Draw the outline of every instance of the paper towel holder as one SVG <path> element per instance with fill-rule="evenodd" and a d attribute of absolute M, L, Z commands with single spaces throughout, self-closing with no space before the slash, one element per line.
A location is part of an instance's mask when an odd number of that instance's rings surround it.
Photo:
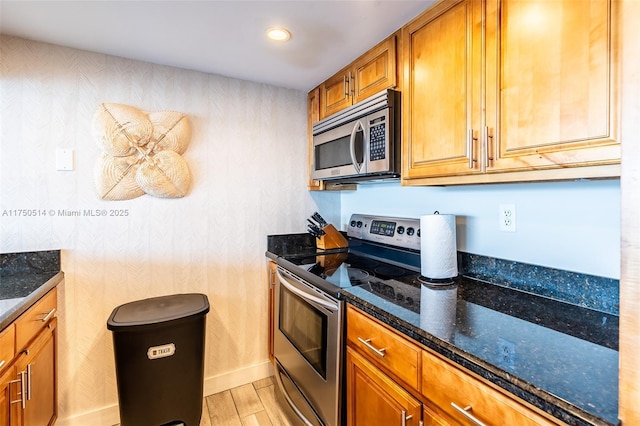
<path fill-rule="evenodd" d="M 431 287 L 444 286 L 448 286 L 455 283 L 454 279 L 459 275 L 457 267 L 457 259 L 456 262 L 455 273 L 452 269 L 450 276 L 441 273 L 433 274 L 439 278 L 429 277 L 424 274 L 425 270 L 424 263 L 424 259 L 421 262 L 421 273 L 417 280 L 422 284 Z M 454 251 L 453 256 L 457 257 L 457 252 L 455 242 L 455 223 L 454 221 L 453 238 L 453 243 Z M 431 216 L 440 215 L 440 211 L 435 210 Z M 421 258 L 424 254 L 424 245 L 421 244 L 421 251 L 422 249 Z M 420 237 L 425 238 L 424 234 Z M 422 216 L 421 218 L 421 226 L 422 224 Z M 450 214 L 445 216 L 451 216 Z"/>
<path fill-rule="evenodd" d="M 428 286 L 443 286 L 450 285 L 455 283 L 454 278 L 456 277 L 446 278 L 429 278 L 422 275 L 421 275 L 416 279 L 422 284 L 424 284 Z"/>

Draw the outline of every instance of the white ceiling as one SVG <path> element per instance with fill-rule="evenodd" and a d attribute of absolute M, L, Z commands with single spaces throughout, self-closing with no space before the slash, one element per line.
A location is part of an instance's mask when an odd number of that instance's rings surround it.
<path fill-rule="evenodd" d="M 296 89 L 308 91 L 396 30 L 429 6 L 434 0 L 370 0 L 348 1 L 337 0 L 253 1 L 231 1 L 208 0 L 192 1 L 164 0 L 114 1 L 0 0 L 0 31 L 4 34 L 91 51 Z M 263 33 L 270 26 L 285 26 L 292 32 L 291 40 L 285 44 L 267 41 Z"/>

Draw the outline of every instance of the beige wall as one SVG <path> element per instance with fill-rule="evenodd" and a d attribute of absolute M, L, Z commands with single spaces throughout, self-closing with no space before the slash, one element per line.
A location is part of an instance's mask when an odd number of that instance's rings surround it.
<path fill-rule="evenodd" d="M 116 305 L 146 297 L 183 292 L 207 293 L 212 308 L 207 318 L 205 391 L 210 392 L 268 374 L 265 253 L 266 235 L 304 230 L 305 217 L 317 208 L 306 189 L 306 94 L 302 92 L 2 36 L 0 40 L 1 183 L 0 210 L 33 209 L 56 213 L 38 217 L 1 217 L 0 251 L 8 252 L 62 248 L 62 265 L 66 279 L 60 290 L 59 335 L 59 424 L 113 424 L 117 399 L 111 333 L 105 328 L 108 316 Z M 92 169 L 100 152 L 90 127 L 95 110 L 101 102 L 124 103 L 147 111 L 176 110 L 187 114 L 192 128 L 192 141 L 184 155 L 193 176 L 192 192 L 182 199 L 158 199 L 147 195 L 130 201 L 102 201 L 95 194 Z M 55 171 L 55 148 L 67 148 L 75 150 L 75 171 Z M 84 217 L 84 209 L 117 209 L 129 212 L 127 217 Z M 81 217 L 61 216 L 60 210 L 81 210 Z"/>

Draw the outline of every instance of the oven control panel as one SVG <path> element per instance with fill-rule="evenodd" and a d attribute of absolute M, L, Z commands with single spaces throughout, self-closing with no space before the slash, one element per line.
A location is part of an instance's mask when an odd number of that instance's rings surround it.
<path fill-rule="evenodd" d="M 420 250 L 420 220 L 412 218 L 387 217 L 359 214 L 353 214 L 350 219 L 347 228 L 347 236 L 369 241 L 377 242 L 410 249 Z"/>

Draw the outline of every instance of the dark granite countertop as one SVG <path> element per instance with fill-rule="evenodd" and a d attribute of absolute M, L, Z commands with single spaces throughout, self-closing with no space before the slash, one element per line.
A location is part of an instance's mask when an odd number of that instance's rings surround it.
<path fill-rule="evenodd" d="M 515 290 L 460 277 L 453 286 L 433 287 L 395 281 L 382 284 L 377 289 L 370 286 L 353 287 L 343 290 L 342 295 L 345 300 L 404 334 L 548 413 L 571 425 L 617 425 L 618 379 L 618 317 L 590 310 Z"/>
<path fill-rule="evenodd" d="M 500 260 L 490 259 L 484 266 L 490 266 L 484 271 L 472 264 L 468 276 L 460 276 L 452 286 L 428 287 L 415 280 L 408 282 L 390 280 L 379 286 L 352 287 L 342 291 L 343 299 L 418 342 L 570 425 L 618 425 L 618 317 L 616 311 L 608 312 L 605 305 L 579 306 L 580 301 L 571 293 L 568 302 L 549 297 L 547 287 L 537 294 L 534 287 L 505 283 Z M 268 236 L 267 258 L 275 260 L 282 256 L 315 253 L 315 241 L 304 233 L 293 236 Z M 583 285 L 579 280 L 594 281 L 594 277 L 577 276 L 543 268 L 512 264 L 503 268 L 528 274 L 528 282 L 550 273 L 562 289 L 583 286 L 583 293 L 593 290 Z M 597 278 L 597 289 L 605 288 L 607 294 L 615 294 L 617 281 Z M 478 263 L 478 255 L 465 255 L 460 264 Z M 489 282 L 491 270 L 498 272 L 497 281 Z M 615 297 L 601 298 L 615 301 Z"/>
<path fill-rule="evenodd" d="M 47 251 L 0 254 L 0 330 L 4 328 L 17 318 L 51 289 L 59 284 L 64 278 L 64 274 L 60 269 L 60 250 Z"/>

